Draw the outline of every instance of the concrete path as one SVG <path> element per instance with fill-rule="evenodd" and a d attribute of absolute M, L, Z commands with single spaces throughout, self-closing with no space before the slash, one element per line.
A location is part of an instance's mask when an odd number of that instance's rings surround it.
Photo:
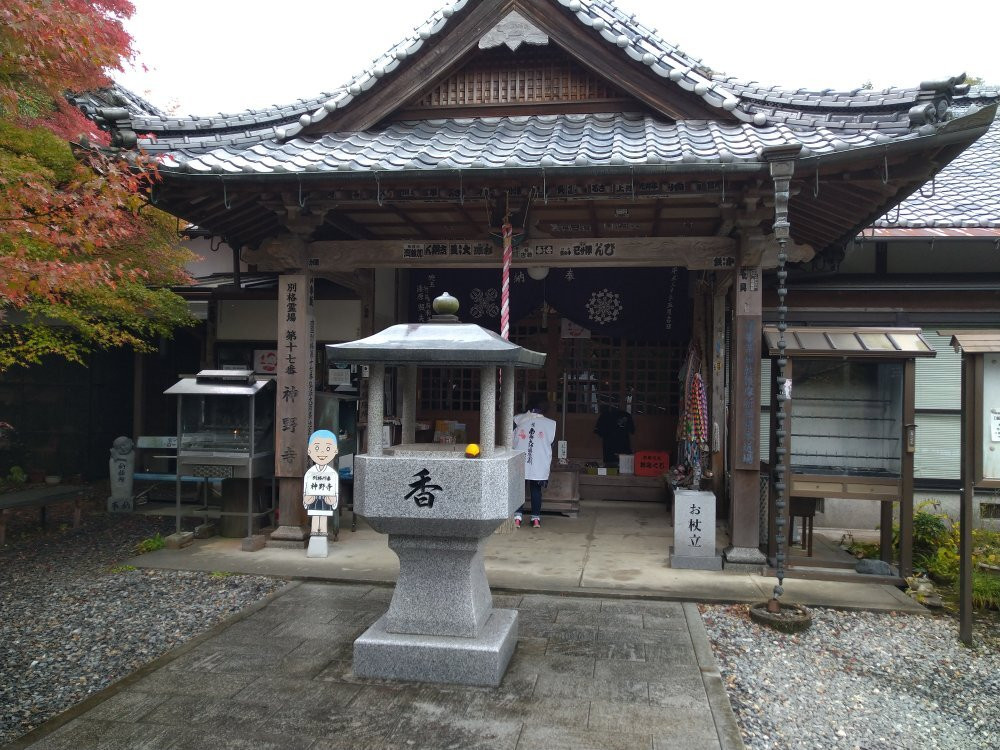
<path fill-rule="evenodd" d="M 544 516 L 541 529 L 526 528 L 490 537 L 486 555 L 487 574 L 493 591 L 590 594 L 609 596 L 637 596 L 689 602 L 756 602 L 770 598 L 776 579 L 752 574 L 675 569 L 669 568 L 669 551 L 672 541 L 670 518 L 662 505 L 651 503 L 584 501 L 578 518 Z M 398 558 L 387 546 L 386 537 L 373 531 L 360 519 L 357 532 L 351 532 L 348 513 L 338 541 L 330 543 L 330 556 L 325 559 L 306 558 L 302 550 L 268 548 L 255 552 L 241 552 L 239 539 L 209 538 L 181 550 L 162 550 L 127 560 L 128 564 L 154 568 L 234 572 L 313 580 L 393 583 L 398 573 Z M 925 609 L 894 587 L 867 582 L 847 583 L 785 578 L 785 600 L 813 606 L 926 613 Z M 729 542 L 723 537 L 716 540 L 720 552 Z"/>
<path fill-rule="evenodd" d="M 196 748 L 402 750 L 599 750 L 737 750 L 744 746 L 695 604 L 671 602 L 529 594 L 496 596 L 496 605 L 519 610 L 520 638 L 508 672 L 498 689 L 385 682 L 355 678 L 351 670 L 352 641 L 386 609 L 392 589 L 361 584 L 293 582 L 274 596 L 92 698 L 12 745 L 40 750 L 134 748 L 165 750 Z"/>

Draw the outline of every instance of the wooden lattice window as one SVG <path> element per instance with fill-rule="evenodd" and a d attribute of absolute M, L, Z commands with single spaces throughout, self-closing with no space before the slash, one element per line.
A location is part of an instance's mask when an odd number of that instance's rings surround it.
<path fill-rule="evenodd" d="M 601 77 L 582 67 L 562 52 L 549 48 L 530 48 L 524 45 L 516 53 L 502 47 L 480 54 L 459 70 L 429 89 L 419 98 L 410 102 L 408 106 L 414 109 L 589 101 L 616 101 L 627 97 L 624 93 Z"/>
<path fill-rule="evenodd" d="M 630 405 L 633 414 L 661 415 L 676 415 L 678 407 L 679 387 L 677 376 L 684 353 L 683 346 L 667 344 L 644 344 L 624 339 L 595 336 L 589 339 L 567 339 L 562 342 L 561 363 L 567 379 L 566 408 L 569 413 L 598 413 L 602 406 L 625 408 Z"/>
<path fill-rule="evenodd" d="M 479 411 L 480 405 L 479 369 L 475 368 L 420 368 L 420 379 L 419 408 L 424 411 Z"/>

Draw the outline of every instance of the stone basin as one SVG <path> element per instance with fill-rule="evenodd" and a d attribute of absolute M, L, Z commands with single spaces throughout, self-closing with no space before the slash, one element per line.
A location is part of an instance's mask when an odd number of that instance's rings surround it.
<path fill-rule="evenodd" d="M 378 532 L 389 534 L 482 538 L 489 535 L 523 503 L 524 461 L 522 453 L 501 448 L 489 457 L 465 458 L 463 446 L 448 447 L 429 444 L 389 447 L 382 456 L 360 455 L 355 458 L 355 510 Z"/>

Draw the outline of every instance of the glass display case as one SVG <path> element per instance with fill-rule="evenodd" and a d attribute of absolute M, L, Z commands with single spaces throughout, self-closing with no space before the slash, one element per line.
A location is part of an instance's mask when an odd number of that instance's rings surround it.
<path fill-rule="evenodd" d="M 177 395 L 177 444 L 176 495 L 178 532 L 180 527 L 181 507 L 180 483 L 186 478 L 209 478 L 227 480 L 252 480 L 259 477 L 272 477 L 274 473 L 275 386 L 272 379 L 257 379 L 251 369 L 203 370 L 194 377 L 183 378 L 164 392 L 168 395 Z M 253 502 L 253 481 L 247 481 L 247 537 L 251 536 L 253 518 L 267 514 L 271 509 L 255 509 Z M 243 511 L 227 508 L 224 501 L 221 516 L 243 515 Z M 223 498 L 228 497 L 224 483 Z"/>
<path fill-rule="evenodd" d="M 918 328 L 788 328 L 784 333 L 785 383 L 771 382 L 770 468 L 783 461 L 785 468 L 790 515 L 812 519 L 819 498 L 863 499 L 880 502 L 883 560 L 891 560 L 893 503 L 900 502 L 900 516 L 912 520 L 913 464 L 916 437 L 914 418 L 915 358 L 936 356 L 934 350 L 922 337 Z M 778 495 L 773 470 L 770 479 L 768 518 L 768 555 L 774 555 L 777 549 L 775 500 Z M 771 372 L 776 376 L 780 354 L 779 333 L 774 326 L 764 326 L 764 350 L 771 359 Z M 777 418 L 779 393 L 785 397 L 785 452 L 778 455 Z M 911 566 L 911 546 L 903 534 L 900 550 L 900 572 L 907 576 Z M 792 536 L 788 528 L 785 542 Z"/>
<path fill-rule="evenodd" d="M 255 378 L 250 370 L 204 370 L 192 378 L 184 378 L 164 392 L 169 395 L 178 395 L 177 449 L 178 457 L 178 473 L 226 478 L 246 478 L 269 475 L 273 470 L 275 401 L 273 380 Z"/>
<path fill-rule="evenodd" d="M 903 365 L 899 362 L 878 362 L 795 358 L 791 392 L 794 411 L 790 435 L 790 463 L 793 474 L 833 475 L 868 477 L 898 478 L 901 474 L 903 433 L 902 403 L 903 389 Z"/>

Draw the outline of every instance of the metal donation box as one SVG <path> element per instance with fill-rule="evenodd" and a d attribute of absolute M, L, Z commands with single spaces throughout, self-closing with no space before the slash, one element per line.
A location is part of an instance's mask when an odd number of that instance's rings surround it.
<path fill-rule="evenodd" d="M 198 477 L 208 479 L 247 479 L 247 537 L 252 536 L 254 512 L 252 478 L 274 476 L 274 445 L 275 391 L 273 379 L 256 379 L 252 370 L 235 370 L 203 370 L 194 377 L 184 378 L 166 390 L 165 394 L 178 396 L 177 419 L 177 532 L 181 531 L 180 485 L 183 477 Z"/>
<path fill-rule="evenodd" d="M 913 457 L 915 446 L 914 399 L 916 357 L 935 357 L 934 349 L 921 337 L 919 329 L 887 328 L 815 328 L 788 328 L 785 333 L 786 379 L 784 386 L 772 382 L 771 467 L 779 460 L 785 461 L 793 516 L 814 511 L 802 508 L 818 498 L 864 499 L 882 502 L 881 522 L 883 559 L 891 562 L 892 502 L 900 501 L 901 533 L 900 568 L 908 575 L 912 543 L 906 528 L 912 525 Z M 782 395 L 786 400 L 788 448 L 784 456 L 776 456 L 776 401 Z M 777 327 L 764 327 L 764 348 L 772 358 L 772 373 L 780 372 L 775 362 L 781 355 Z M 775 554 L 776 542 L 772 508 L 769 554 Z M 772 506 L 777 492 L 771 485 Z"/>

